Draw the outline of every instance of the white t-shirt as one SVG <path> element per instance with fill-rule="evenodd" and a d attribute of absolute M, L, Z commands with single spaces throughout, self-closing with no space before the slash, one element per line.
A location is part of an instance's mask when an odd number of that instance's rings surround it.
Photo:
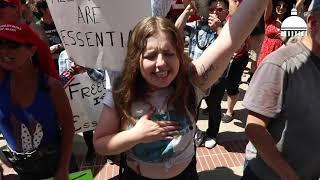
<path fill-rule="evenodd" d="M 185 167 L 181 170 L 184 170 L 190 162 L 195 154 L 195 148 L 193 139 L 196 128 L 196 123 L 190 113 L 186 115 L 180 114 L 176 111 L 172 105 L 167 106 L 168 97 L 175 92 L 173 88 L 168 87 L 148 94 L 148 98 L 142 102 L 143 101 L 133 102 L 131 112 L 137 121 L 142 116 L 147 113 L 151 106 L 155 107 L 156 110 L 151 119 L 155 121 L 168 120 L 177 121 L 181 127 L 179 135 L 174 136 L 174 139 L 158 141 L 152 143 L 138 144 L 127 152 L 127 158 L 133 160 L 142 167 L 155 167 L 158 172 L 167 172 L 171 170 L 174 165 L 181 164 Z M 205 95 L 201 90 L 194 86 L 197 105 Z M 114 103 L 112 98 L 112 94 L 107 94 L 103 103 L 107 106 L 114 107 Z M 141 168 L 141 174 L 150 178 L 160 177 L 157 175 L 145 175 L 143 169 Z M 129 125 L 128 129 L 133 127 Z"/>

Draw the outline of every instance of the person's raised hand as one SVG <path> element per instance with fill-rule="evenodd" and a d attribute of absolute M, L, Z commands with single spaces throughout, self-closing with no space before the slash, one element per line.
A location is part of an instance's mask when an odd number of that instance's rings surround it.
<path fill-rule="evenodd" d="M 132 129 L 133 133 L 136 138 L 138 143 L 149 143 L 161 140 L 171 139 L 180 132 L 178 131 L 180 127 L 177 122 L 171 121 L 152 121 L 151 118 L 154 113 L 155 109 L 153 108 L 152 108 L 144 115 L 138 120 L 136 124 Z"/>
<path fill-rule="evenodd" d="M 185 11 L 189 14 L 187 15 L 192 15 L 196 14 L 198 10 L 197 9 L 195 5 L 193 5 L 195 4 L 190 1 L 190 3 L 186 5 L 186 7 L 184 11 Z"/>
<path fill-rule="evenodd" d="M 303 13 L 304 1 L 306 0 L 297 0 L 296 3 L 296 7 L 298 14 L 302 14 Z"/>

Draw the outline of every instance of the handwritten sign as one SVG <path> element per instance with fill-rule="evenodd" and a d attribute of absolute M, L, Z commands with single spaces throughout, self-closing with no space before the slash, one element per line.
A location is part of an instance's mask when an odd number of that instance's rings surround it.
<path fill-rule="evenodd" d="M 72 109 L 73 115 L 74 124 L 76 133 L 83 132 L 91 130 L 94 130 L 97 125 L 97 122 L 103 106 L 102 101 L 106 93 L 105 80 L 99 81 L 99 82 L 92 80 L 86 73 L 82 73 L 74 76 L 65 86 L 65 91 L 69 99 L 70 104 Z"/>
<path fill-rule="evenodd" d="M 84 67 L 108 69 L 121 72 L 125 56 L 128 38 L 132 29 L 137 22 L 144 17 L 151 15 L 151 4 L 150 0 L 47 0 L 48 5 L 57 29 L 65 48 L 70 56 L 74 59 L 76 63 Z"/>
<path fill-rule="evenodd" d="M 85 170 L 69 174 L 69 175 L 68 179 L 71 180 L 93 180 L 93 176 L 91 170 L 89 169 L 87 170 Z M 47 178 L 49 179 L 44 179 L 47 180 L 52 180 L 55 178 Z"/>

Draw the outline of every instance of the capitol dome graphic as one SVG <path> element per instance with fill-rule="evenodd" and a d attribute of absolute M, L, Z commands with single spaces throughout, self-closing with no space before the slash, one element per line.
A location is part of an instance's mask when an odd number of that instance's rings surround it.
<path fill-rule="evenodd" d="M 282 24 L 281 27 L 281 36 L 288 37 L 301 36 L 305 36 L 307 33 L 307 25 L 305 21 L 305 20 L 298 16 L 297 15 L 297 11 L 294 7 L 291 11 L 291 16 L 285 19 Z"/>

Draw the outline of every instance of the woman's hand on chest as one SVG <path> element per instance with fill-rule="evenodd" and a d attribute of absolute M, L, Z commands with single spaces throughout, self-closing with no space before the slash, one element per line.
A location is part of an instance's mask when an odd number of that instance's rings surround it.
<path fill-rule="evenodd" d="M 179 131 L 180 127 L 178 123 L 174 121 L 155 121 L 151 120 L 151 118 L 154 113 L 155 110 L 156 109 L 152 108 L 138 120 L 136 124 L 131 130 L 132 131 L 134 136 L 138 143 L 149 143 L 161 140 L 170 139 L 172 139 L 175 135 L 179 134 Z"/>

